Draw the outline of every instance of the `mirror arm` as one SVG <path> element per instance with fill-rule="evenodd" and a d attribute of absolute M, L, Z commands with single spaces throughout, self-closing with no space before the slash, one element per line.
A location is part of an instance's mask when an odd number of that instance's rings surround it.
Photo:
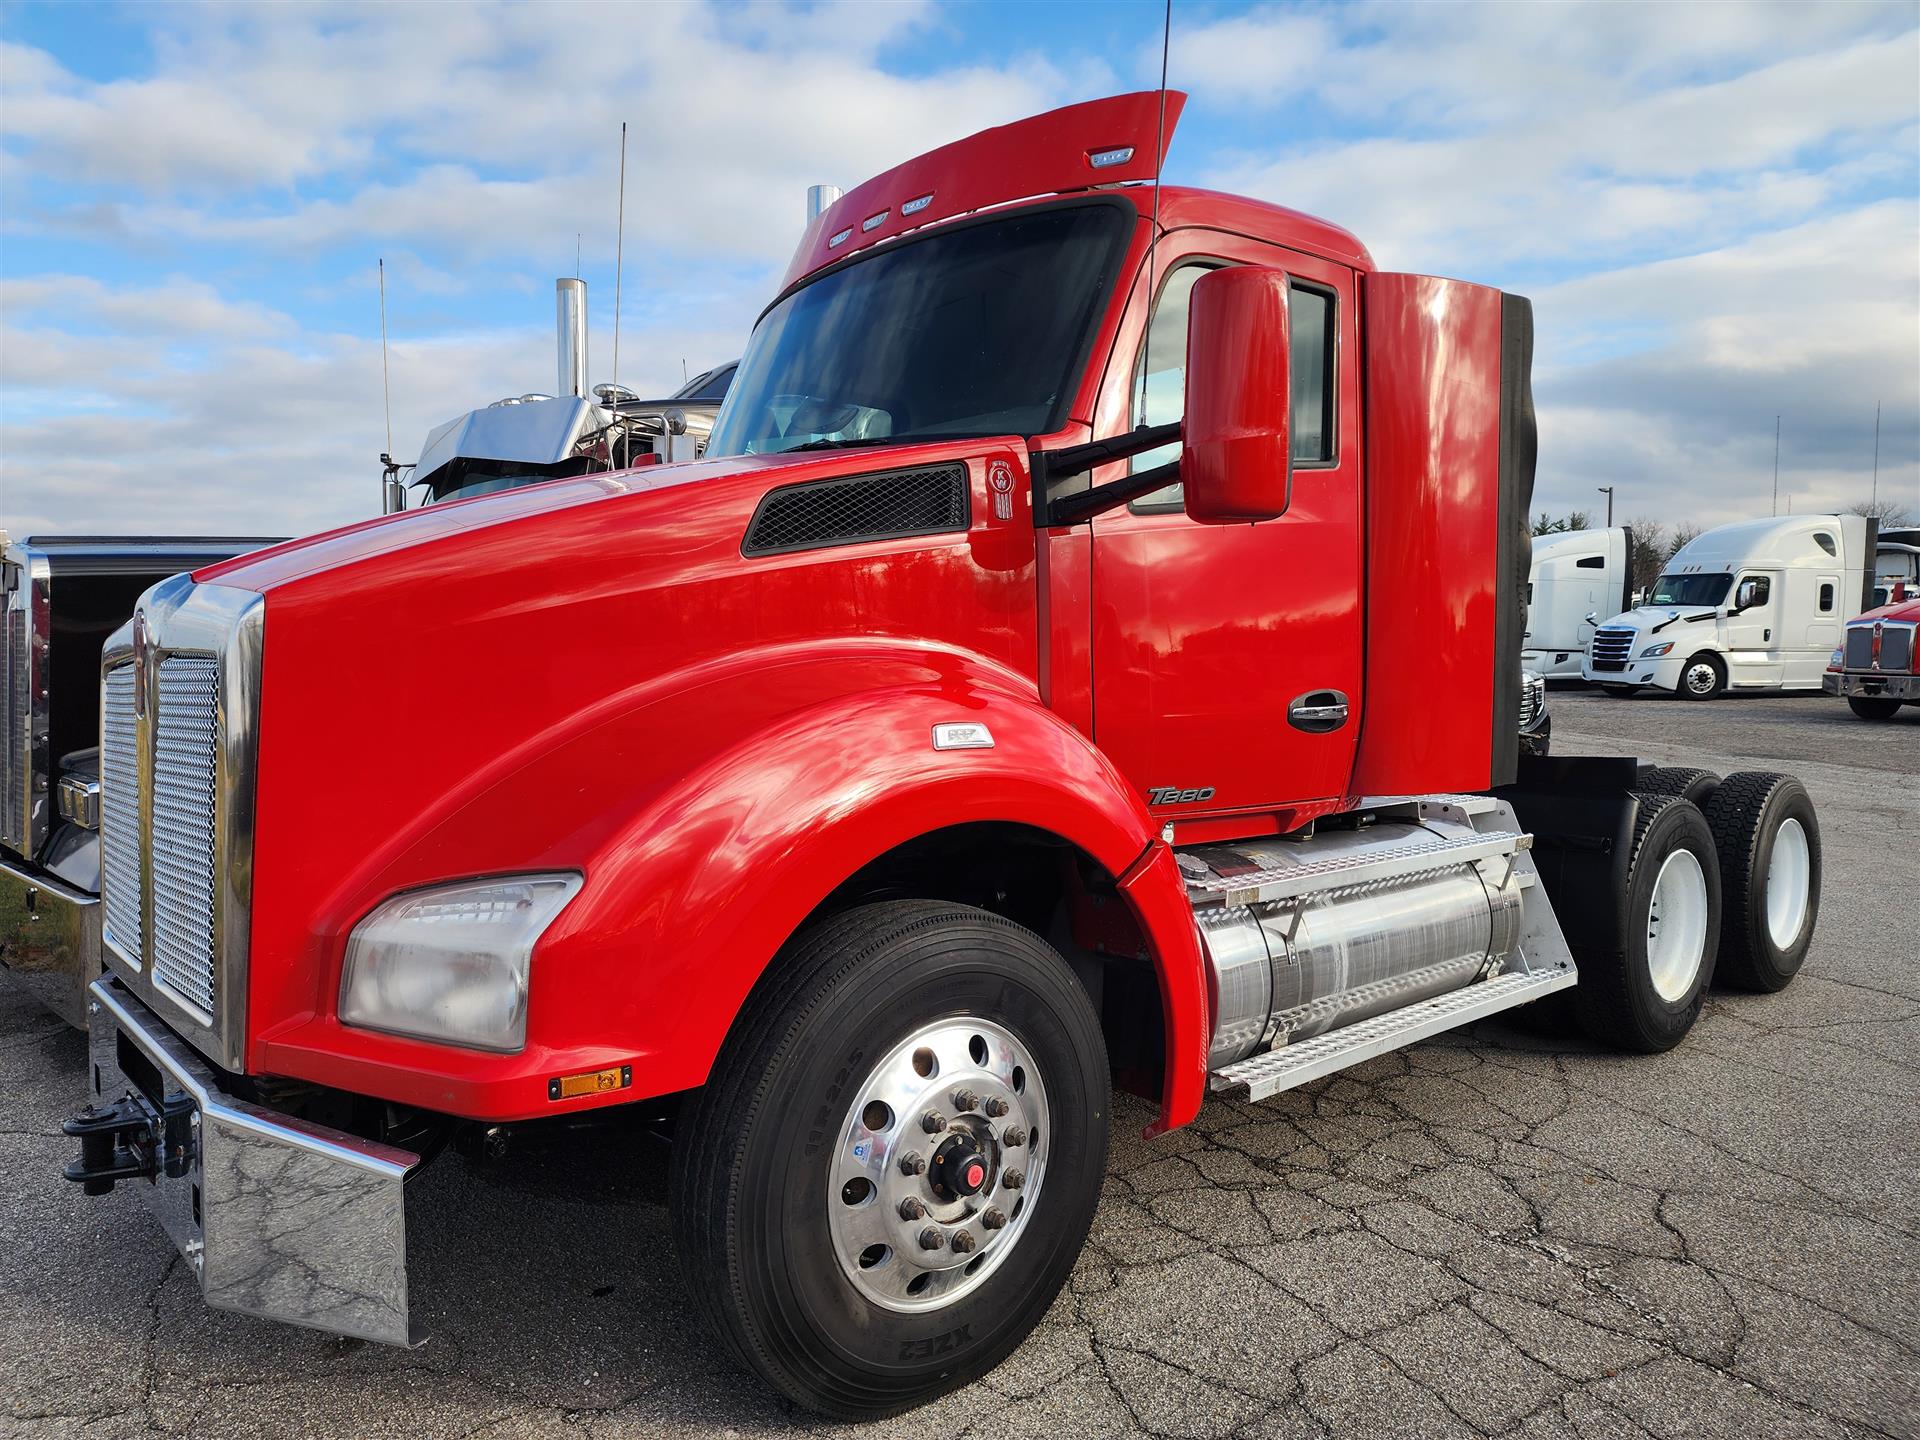
<path fill-rule="evenodd" d="M 1043 490 L 1048 482 L 1084 472 L 1114 460 L 1124 459 L 1181 439 L 1182 421 L 1174 421 L 1161 425 L 1140 427 L 1115 437 L 1050 451 L 1034 451 L 1029 459 L 1035 490 Z"/>
<path fill-rule="evenodd" d="M 1112 482 L 1053 500 L 1047 507 L 1045 526 L 1054 527 L 1076 524 L 1179 481 L 1180 463 L 1175 460 Z"/>

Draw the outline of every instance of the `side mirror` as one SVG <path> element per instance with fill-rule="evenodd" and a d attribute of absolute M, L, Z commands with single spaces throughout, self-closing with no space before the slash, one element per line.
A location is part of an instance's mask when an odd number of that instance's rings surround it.
<path fill-rule="evenodd" d="M 1748 579 L 1741 582 L 1736 589 L 1734 611 L 1738 613 L 1754 607 L 1758 600 L 1759 588 L 1758 580 Z"/>
<path fill-rule="evenodd" d="M 1181 471 L 1186 515 L 1202 523 L 1242 523 L 1274 519 L 1287 510 L 1291 482 L 1289 281 L 1283 270 L 1241 265 L 1208 271 L 1195 282 L 1190 293 Z"/>

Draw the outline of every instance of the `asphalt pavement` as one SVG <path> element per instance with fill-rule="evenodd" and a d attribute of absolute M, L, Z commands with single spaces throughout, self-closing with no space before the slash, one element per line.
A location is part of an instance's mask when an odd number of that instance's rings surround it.
<path fill-rule="evenodd" d="M 1194 1128 L 1143 1142 L 1144 1104 L 1121 1102 L 1104 1198 L 1084 1260 L 1040 1331 L 1000 1370 L 938 1408 L 866 1428 L 814 1424 L 719 1359 L 680 1295 L 665 1207 L 665 1150 L 655 1142 L 602 1135 L 523 1150 L 486 1174 L 445 1156 L 420 1177 L 411 1224 L 417 1312 L 433 1338 L 406 1352 L 212 1312 L 133 1194 L 86 1200 L 58 1176 L 70 1148 L 57 1126 L 81 1101 L 82 1039 L 5 989 L 0 1003 L 0 1435 L 117 1437 L 159 1431 L 202 1437 L 709 1437 L 815 1433 L 925 1437 L 1257 1436 L 1910 1437 L 1920 1430 L 1920 709 L 1875 725 L 1822 697 L 1728 699 L 1705 704 L 1552 692 L 1557 752 L 1638 754 L 1664 763 L 1798 772 L 1816 796 L 1825 838 L 1825 890 L 1816 945 L 1798 981 L 1775 997 L 1717 990 L 1690 1040 L 1664 1057 L 1620 1057 L 1534 1026 L 1488 1023 L 1258 1104 L 1210 1103 Z"/>

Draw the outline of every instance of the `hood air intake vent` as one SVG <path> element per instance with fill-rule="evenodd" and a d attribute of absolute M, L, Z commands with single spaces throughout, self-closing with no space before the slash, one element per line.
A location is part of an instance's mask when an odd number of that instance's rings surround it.
<path fill-rule="evenodd" d="M 769 492 L 759 504 L 741 547 L 744 556 L 771 555 L 875 540 L 966 531 L 970 522 L 966 466 L 953 463 L 786 486 Z"/>

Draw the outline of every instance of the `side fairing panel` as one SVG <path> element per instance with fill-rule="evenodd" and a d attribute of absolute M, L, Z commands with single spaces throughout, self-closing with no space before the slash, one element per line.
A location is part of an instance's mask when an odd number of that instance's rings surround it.
<path fill-rule="evenodd" d="M 1527 552 L 1522 538 L 1532 479 L 1532 415 L 1524 381 L 1532 342 L 1527 305 L 1486 287 L 1431 277 L 1377 273 L 1364 277 L 1368 454 L 1366 704 L 1352 784 L 1356 794 L 1396 794 L 1479 789 L 1509 778 L 1516 740 L 1518 665 Z"/>

